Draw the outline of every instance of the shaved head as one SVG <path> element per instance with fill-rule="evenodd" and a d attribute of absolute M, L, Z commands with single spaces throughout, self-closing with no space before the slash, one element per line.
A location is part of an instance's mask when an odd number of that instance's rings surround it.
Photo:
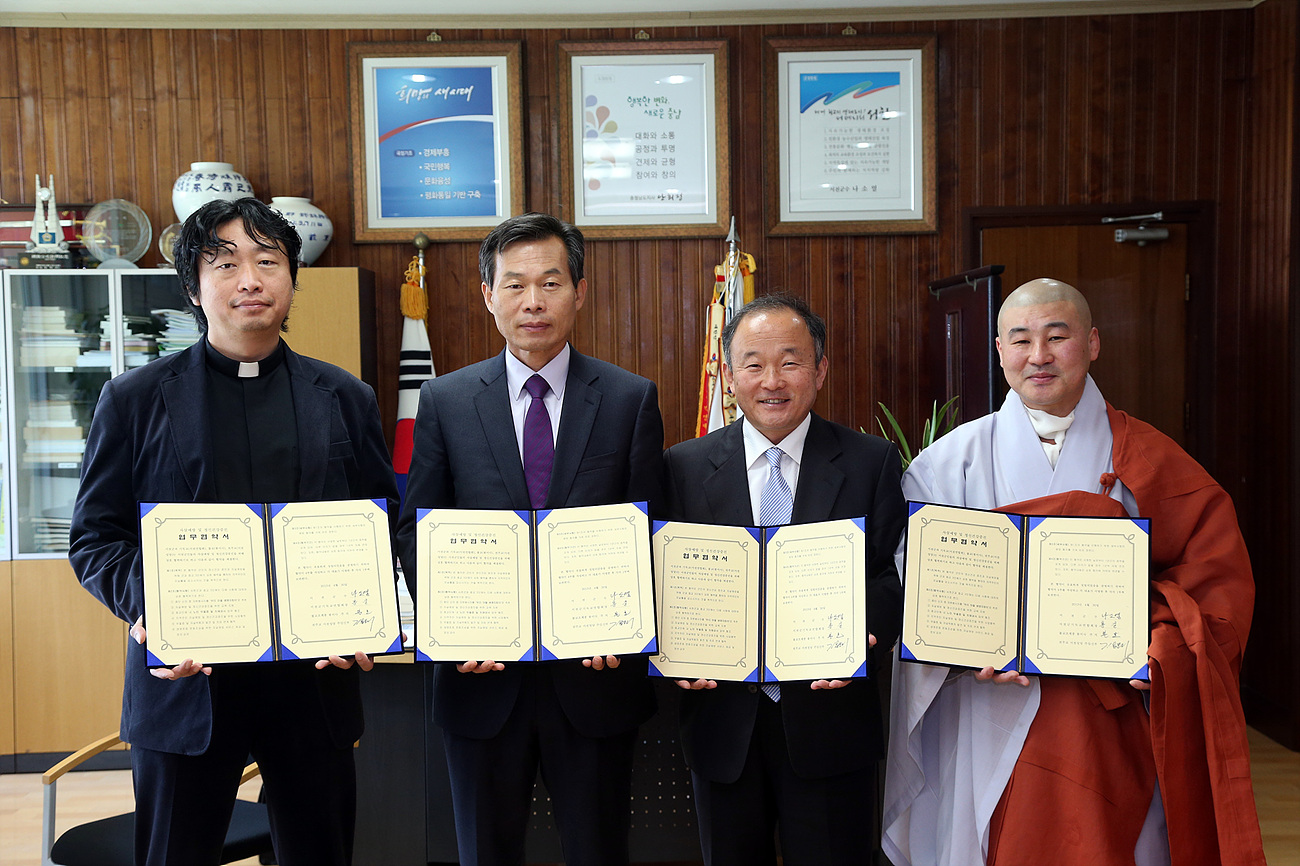
<path fill-rule="evenodd" d="M 1009 310 L 1031 306 L 1038 306 L 1062 302 L 1067 303 L 1074 307 L 1079 317 L 1079 324 L 1085 332 L 1092 328 L 1092 319 L 1089 307 L 1085 298 L 1075 287 L 1063 282 L 1047 278 L 1040 278 L 1024 283 L 1007 296 L 999 311 L 997 324 L 999 337 L 1005 337 L 1004 324 L 1004 317 Z"/>
<path fill-rule="evenodd" d="M 1026 407 L 1063 417 L 1072 412 L 1084 393 L 1090 364 L 1099 357 L 1100 341 L 1086 301 L 1074 286 L 1050 279 L 1036 279 L 1022 285 L 1007 297 L 999 312 L 996 344 L 1001 364 L 1009 385 L 1020 397 Z"/>

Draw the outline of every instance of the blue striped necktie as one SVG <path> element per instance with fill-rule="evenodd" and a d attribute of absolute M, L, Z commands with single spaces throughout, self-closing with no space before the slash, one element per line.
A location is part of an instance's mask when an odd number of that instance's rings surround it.
<path fill-rule="evenodd" d="M 764 526 L 775 526 L 789 524 L 792 513 L 793 495 L 780 470 L 781 462 L 784 452 L 778 446 L 772 446 L 764 454 L 769 463 L 769 475 L 760 498 L 760 523 Z M 766 683 L 761 686 L 765 694 L 774 701 L 780 701 L 780 683 Z"/>

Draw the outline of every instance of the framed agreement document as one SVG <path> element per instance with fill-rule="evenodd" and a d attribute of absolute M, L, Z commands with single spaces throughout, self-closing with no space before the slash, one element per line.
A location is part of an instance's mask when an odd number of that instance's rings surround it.
<path fill-rule="evenodd" d="M 726 40 L 676 42 L 559 43 L 561 96 L 566 107 L 560 123 L 563 206 L 565 216 L 592 238 L 725 236 L 730 218 Z"/>
<path fill-rule="evenodd" d="M 769 231 L 775 235 L 935 232 L 935 36 L 864 36 L 843 38 L 769 38 L 765 44 L 767 207 Z"/>
<path fill-rule="evenodd" d="M 140 503 L 140 522 L 148 656 L 150 666 L 172 666 L 188 659 L 207 664 L 320 658 L 337 655 L 401 653 L 402 647 L 390 534 L 385 502 L 371 499 L 290 503 Z"/>
<path fill-rule="evenodd" d="M 408 241 L 419 231 L 436 240 L 479 240 L 500 221 L 522 211 L 523 201 L 520 46 L 518 42 L 422 43 L 351 43 L 348 47 L 351 76 L 351 130 L 354 210 L 353 231 L 355 241 Z"/>
<path fill-rule="evenodd" d="M 418 509 L 415 640 L 418 661 L 537 661 L 654 651 L 655 639 L 647 506 L 646 502 L 522 512 L 504 510 Z"/>
<path fill-rule="evenodd" d="M 1142 518 L 1101 518 L 1062 516 L 1029 516 L 911 502 L 909 506 L 901 657 L 905 660 L 1042 675 L 1065 675 L 1101 678 L 1148 679 L 1146 652 L 1149 642 L 1150 521 Z"/>
<path fill-rule="evenodd" d="M 868 635 L 864 594 L 867 562 L 865 518 L 759 528 L 656 521 L 653 547 L 656 575 L 659 651 L 650 661 L 650 674 L 678 678 L 764 682 L 861 677 L 867 676 Z"/>

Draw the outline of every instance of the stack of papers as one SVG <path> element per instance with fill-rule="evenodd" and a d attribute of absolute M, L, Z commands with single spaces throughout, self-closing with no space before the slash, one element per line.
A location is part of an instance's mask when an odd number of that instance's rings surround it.
<path fill-rule="evenodd" d="M 64 311 L 61 307 L 45 306 L 30 306 L 23 309 L 23 316 L 20 334 L 19 363 L 25 366 L 50 366 L 61 367 L 77 365 L 82 346 L 82 334 L 68 326 Z"/>
<path fill-rule="evenodd" d="M 157 340 L 159 355 L 163 356 L 184 350 L 199 340 L 199 328 L 191 312 L 174 309 L 155 309 L 150 312 L 162 321 L 162 328 Z"/>
<path fill-rule="evenodd" d="M 71 504 L 47 509 L 42 515 L 33 517 L 34 545 L 37 552 L 62 552 L 68 550 L 70 529 L 72 518 L 72 507 Z"/>
<path fill-rule="evenodd" d="M 80 463 L 85 449 L 84 430 L 75 418 L 73 401 L 67 399 L 52 399 L 40 401 L 33 401 L 29 406 L 28 416 L 22 433 L 24 449 L 22 459 L 24 463 Z"/>

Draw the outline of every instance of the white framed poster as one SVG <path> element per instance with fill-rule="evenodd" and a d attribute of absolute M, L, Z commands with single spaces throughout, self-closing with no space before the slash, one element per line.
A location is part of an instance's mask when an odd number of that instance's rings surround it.
<path fill-rule="evenodd" d="M 768 178 L 768 224 L 771 234 L 901 233 L 935 231 L 935 136 L 934 37 L 885 36 L 838 39 L 769 39 L 765 42 L 768 119 L 766 125 Z"/>
<path fill-rule="evenodd" d="M 727 70 L 727 44 L 724 39 L 687 42 L 597 43 L 560 43 L 560 93 L 566 98 L 564 115 L 560 122 L 564 213 L 590 237 L 725 236 L 729 222 Z"/>

